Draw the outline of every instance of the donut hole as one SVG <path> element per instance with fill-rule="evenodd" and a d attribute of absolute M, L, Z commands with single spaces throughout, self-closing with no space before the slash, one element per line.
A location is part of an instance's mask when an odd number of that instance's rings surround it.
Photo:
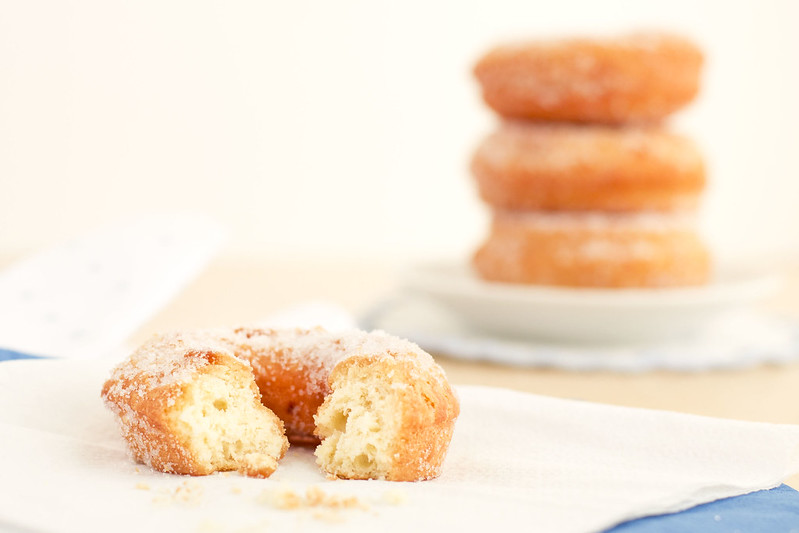
<path fill-rule="evenodd" d="M 355 457 L 354 462 L 355 466 L 360 470 L 372 470 L 374 467 L 374 460 L 367 454 L 363 453 Z"/>
<path fill-rule="evenodd" d="M 277 467 L 277 459 L 283 454 L 285 442 L 282 425 L 275 415 L 262 405 L 253 390 L 248 386 L 249 380 L 245 370 L 219 365 L 212 365 L 183 388 L 183 395 L 176 399 L 169 416 L 184 447 L 188 450 L 201 473 L 238 470 L 248 475 L 259 477 L 268 476 Z"/>
<path fill-rule="evenodd" d="M 392 388 L 384 384 L 379 376 L 359 375 L 357 369 L 349 371 L 352 375 L 337 385 L 316 414 L 317 434 L 323 439 L 315 452 L 317 461 L 324 470 L 339 477 L 354 479 L 385 479 L 393 463 L 392 451 L 398 430 L 401 413 Z"/>
<path fill-rule="evenodd" d="M 335 431 L 344 432 L 345 430 L 348 418 L 348 412 L 336 411 L 332 416 L 330 422 L 331 426 Z"/>

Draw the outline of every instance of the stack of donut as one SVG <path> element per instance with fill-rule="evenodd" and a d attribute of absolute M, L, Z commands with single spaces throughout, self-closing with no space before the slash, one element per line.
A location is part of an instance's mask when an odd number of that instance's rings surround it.
<path fill-rule="evenodd" d="M 481 197 L 492 208 L 493 220 L 489 236 L 473 257 L 474 269 L 487 281 L 580 287 L 670 287 L 707 283 L 711 268 L 710 254 L 696 232 L 695 213 L 706 182 L 703 158 L 691 140 L 668 131 L 663 123 L 668 116 L 691 101 L 697 93 L 703 57 L 697 46 L 679 37 L 660 34 L 638 34 L 602 40 L 578 39 L 527 43 L 496 48 L 479 60 L 474 71 L 488 106 L 502 117 L 499 127 L 478 146 L 471 164 Z"/>

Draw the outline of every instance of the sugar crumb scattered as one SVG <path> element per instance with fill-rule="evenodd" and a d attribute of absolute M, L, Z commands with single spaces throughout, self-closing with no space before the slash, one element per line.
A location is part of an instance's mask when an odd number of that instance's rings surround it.
<path fill-rule="evenodd" d="M 340 522 L 343 518 L 338 512 L 349 509 L 368 510 L 368 506 L 354 495 L 346 496 L 327 493 L 318 486 L 311 486 L 306 489 L 305 494 L 298 493 L 290 489 L 264 490 L 258 498 L 259 503 L 263 503 L 284 510 L 310 510 L 313 518 L 328 522 Z"/>
<path fill-rule="evenodd" d="M 170 504 L 174 503 L 183 504 L 194 506 L 199 505 L 203 498 L 203 487 L 196 481 L 186 481 L 176 487 L 172 488 L 164 488 L 159 490 L 153 499 L 153 503 L 162 504 Z"/>

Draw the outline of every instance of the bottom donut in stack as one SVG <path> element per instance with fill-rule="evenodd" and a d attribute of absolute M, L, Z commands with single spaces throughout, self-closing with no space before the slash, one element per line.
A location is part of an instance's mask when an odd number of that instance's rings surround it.
<path fill-rule="evenodd" d="M 237 328 L 175 333 L 155 337 L 115 368 L 102 390 L 102 398 L 117 417 L 133 458 L 160 471 L 194 475 L 233 470 L 257 477 L 270 476 L 291 441 L 295 443 L 321 442 L 316 450 L 317 463 L 327 473 L 340 478 L 409 481 L 430 479 L 439 476 L 460 407 L 442 369 L 418 346 L 381 332 L 334 334 L 318 328 L 310 330 L 276 330 L 252 328 Z"/>
<path fill-rule="evenodd" d="M 505 211 L 495 211 L 491 230 L 487 239 L 474 255 L 473 262 L 478 274 L 486 280 L 516 283 L 580 287 L 677 287 L 703 284 L 709 280 L 711 263 L 709 252 L 697 235 L 692 215 L 684 213 L 624 213 L 580 212 Z"/>

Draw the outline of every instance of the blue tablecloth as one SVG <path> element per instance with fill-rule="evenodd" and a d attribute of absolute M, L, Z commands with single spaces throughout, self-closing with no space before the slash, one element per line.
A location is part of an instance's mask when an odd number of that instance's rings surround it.
<path fill-rule="evenodd" d="M 701 505 L 679 513 L 649 517 L 631 521 L 610 529 L 607 533 L 782 533 L 799 533 L 799 492 L 785 485 L 773 489 L 755 492 L 741 496 L 724 499 Z"/>
<path fill-rule="evenodd" d="M 43 358 L 36 356 L 27 354 L 11 350 L 0 348 L 0 362 L 2 361 L 18 359 L 38 359 Z"/>

